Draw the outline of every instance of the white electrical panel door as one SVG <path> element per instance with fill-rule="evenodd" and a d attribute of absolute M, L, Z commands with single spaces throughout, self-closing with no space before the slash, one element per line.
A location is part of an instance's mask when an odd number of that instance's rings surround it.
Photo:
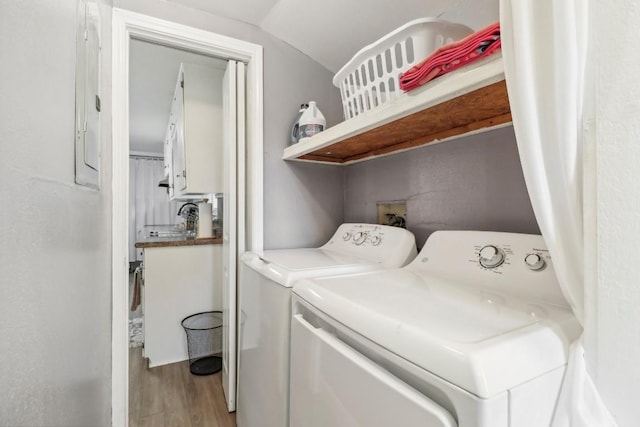
<path fill-rule="evenodd" d="M 101 109 L 100 90 L 100 61 L 101 51 L 99 6 L 95 1 L 87 0 L 78 1 L 78 11 L 76 45 L 76 92 L 75 165 L 76 173 L 75 180 L 78 184 L 98 189 L 100 185 L 100 113 Z"/>

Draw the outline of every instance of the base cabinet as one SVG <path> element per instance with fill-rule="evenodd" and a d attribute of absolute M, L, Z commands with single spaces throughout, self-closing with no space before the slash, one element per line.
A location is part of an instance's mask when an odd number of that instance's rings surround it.
<path fill-rule="evenodd" d="M 144 248 L 144 267 L 145 291 L 143 303 L 144 319 L 144 354 L 149 360 L 149 368 L 176 362 L 188 359 L 186 335 L 181 325 L 181 320 L 192 314 L 207 311 L 222 311 L 222 245 L 205 245 L 148 248 Z"/>

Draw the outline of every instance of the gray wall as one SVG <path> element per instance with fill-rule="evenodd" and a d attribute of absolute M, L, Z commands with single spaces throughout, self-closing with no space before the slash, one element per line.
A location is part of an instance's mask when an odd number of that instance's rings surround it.
<path fill-rule="evenodd" d="M 251 25 L 213 15 L 172 3 L 149 0 L 114 0 L 114 6 L 262 45 L 264 49 L 264 198 L 265 248 L 279 248 L 313 246 L 324 243 L 342 221 L 343 183 L 343 172 L 339 167 L 294 164 L 280 160 L 286 146 L 291 123 L 301 103 L 315 99 L 326 118 L 328 126 L 334 125 L 343 118 L 339 92 L 331 83 L 333 75 L 328 71 L 300 52 Z"/>
<path fill-rule="evenodd" d="M 74 185 L 75 24 L 76 0 L 22 2 L 9 0 L 0 0 L 0 82 L 0 113 L 2 128 L 0 135 L 0 168 L 2 175 L 0 194 L 0 269 L 1 275 L 0 298 L 0 426 L 110 426 L 111 332 L 109 158 L 102 158 L 103 186 L 101 192 Z M 110 35 L 110 7 L 103 7 L 104 49 L 108 59 Z M 104 115 L 102 141 L 110 140 L 110 118 Z M 103 111 L 110 111 L 110 92 L 103 85 Z M 104 61 L 103 81 L 109 81 L 110 63 Z"/>
<path fill-rule="evenodd" d="M 343 215 L 343 168 L 336 166 L 287 162 L 280 159 L 287 144 L 292 120 L 297 113 L 300 104 L 306 101 L 315 100 L 326 119 L 329 127 L 343 120 L 339 90 L 331 84 L 333 75 L 306 56 L 280 41 L 261 31 L 256 31 L 253 41 L 264 46 L 265 58 L 265 144 L 264 148 L 265 248 L 278 248 L 316 246 L 325 243 L 342 221 Z"/>
<path fill-rule="evenodd" d="M 407 228 L 415 233 L 419 248 L 433 231 L 440 229 L 472 229 L 532 233 L 539 233 L 524 181 L 512 128 L 508 127 L 452 141 L 445 142 L 378 159 L 348 166 L 345 175 L 345 221 L 375 222 L 377 217 L 377 201 L 407 200 Z"/>

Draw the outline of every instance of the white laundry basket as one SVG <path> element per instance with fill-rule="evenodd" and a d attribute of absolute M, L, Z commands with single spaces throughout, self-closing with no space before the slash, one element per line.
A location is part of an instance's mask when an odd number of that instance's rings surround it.
<path fill-rule="evenodd" d="M 393 99 L 400 95 L 398 80 L 400 74 L 424 59 L 440 46 L 459 40 L 474 32 L 470 27 L 434 18 L 421 18 L 409 22 L 362 49 L 334 76 L 333 84 L 340 89 L 342 98 L 345 119 L 347 120 Z"/>

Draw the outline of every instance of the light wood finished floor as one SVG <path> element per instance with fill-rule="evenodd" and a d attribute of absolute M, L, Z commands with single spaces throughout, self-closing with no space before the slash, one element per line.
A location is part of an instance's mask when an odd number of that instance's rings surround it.
<path fill-rule="evenodd" d="M 187 361 L 151 368 L 147 368 L 147 360 L 142 357 L 141 348 L 130 348 L 129 391 L 129 427 L 235 427 L 235 413 L 228 413 L 224 397 L 221 380 L 221 372 L 207 376 L 195 376 L 190 373 Z"/>

